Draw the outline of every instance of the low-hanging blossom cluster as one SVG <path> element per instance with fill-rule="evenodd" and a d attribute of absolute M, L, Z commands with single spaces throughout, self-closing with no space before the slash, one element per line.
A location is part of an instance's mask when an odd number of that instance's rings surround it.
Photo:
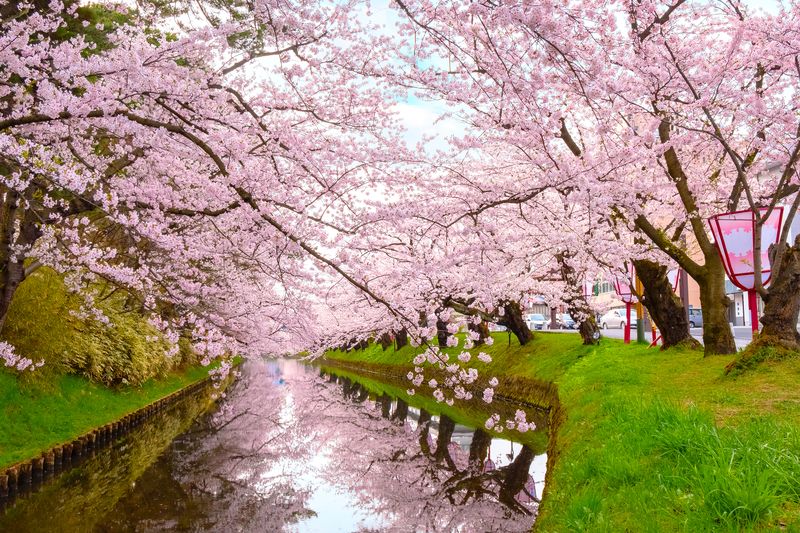
<path fill-rule="evenodd" d="M 427 381 L 428 388 L 433 389 L 432 394 L 437 402 L 453 405 L 456 400 L 467 401 L 473 399 L 473 392 L 469 391 L 479 381 L 479 370 L 474 367 L 462 367 L 461 364 L 466 364 L 472 361 L 473 355 L 465 349 L 459 353 L 455 361 L 451 361 L 450 356 L 442 351 L 436 346 L 429 346 L 426 350 L 416 355 L 413 360 L 415 366 L 413 371 L 409 371 L 406 376 L 414 387 L 407 390 L 408 395 L 414 395 L 417 387 L 421 386 L 425 380 L 424 369 L 423 365 L 431 365 L 445 372 L 445 376 L 442 381 L 432 378 Z M 533 424 L 527 422 L 523 411 L 518 411 L 515 420 L 508 420 L 502 425 L 500 415 L 495 413 L 486 422 L 487 429 L 492 429 L 498 432 L 502 432 L 504 428 L 515 429 L 521 433 L 536 428 Z M 486 382 L 488 386 L 482 390 L 482 400 L 489 405 L 494 400 L 495 388 L 500 384 L 497 376 L 493 376 Z M 486 352 L 480 352 L 475 358 L 483 363 L 489 363 L 493 360 Z"/>
<path fill-rule="evenodd" d="M 5 366 L 21 372 L 27 370 L 32 371 L 44 365 L 44 360 L 35 363 L 29 358 L 18 355 L 15 351 L 13 346 L 6 342 L 0 341 L 0 360 L 2 360 Z"/>

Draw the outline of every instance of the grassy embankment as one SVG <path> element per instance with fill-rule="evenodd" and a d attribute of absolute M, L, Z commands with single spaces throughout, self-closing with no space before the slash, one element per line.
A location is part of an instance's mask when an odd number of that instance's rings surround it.
<path fill-rule="evenodd" d="M 556 384 L 562 412 L 550 450 L 548 486 L 537 524 L 538 531 L 554 532 L 571 531 L 800 531 L 800 358 L 767 363 L 736 376 L 723 375 L 729 357 L 705 357 L 699 352 L 677 349 L 664 352 L 641 345 L 625 346 L 621 341 L 604 339 L 599 347 L 583 347 L 575 334 L 543 333 L 525 348 L 507 340 L 506 334 L 495 334 L 495 345 L 481 349 L 494 357 L 482 374 L 502 378 L 498 392 L 526 400 L 525 378 Z M 362 351 L 329 353 L 328 358 L 366 365 L 370 370 L 396 373 L 405 369 L 418 350 L 408 347 L 397 352 L 374 346 Z"/>
<path fill-rule="evenodd" d="M 15 294 L 0 340 L 10 342 L 19 354 L 46 363 L 40 368 L 18 374 L 0 366 L 0 468 L 36 456 L 55 445 L 68 441 L 96 427 L 116 420 L 129 413 L 207 376 L 208 369 L 197 365 L 197 357 L 184 345 L 178 354 L 169 355 L 169 342 L 114 290 L 100 291 L 98 305 L 110 322 L 104 324 L 81 312 L 81 296 L 69 293 L 60 275 L 44 267 L 26 279 Z"/>
<path fill-rule="evenodd" d="M 149 381 L 140 387 L 130 386 L 114 389 L 93 383 L 82 377 L 71 375 L 58 375 L 47 389 L 32 389 L 21 384 L 15 376 L 5 372 L 0 372 L 0 468 L 28 458 L 34 457 L 57 444 L 69 441 L 99 426 L 115 421 L 136 410 L 208 376 L 208 368 L 195 366 L 186 370 L 177 371 L 166 377 Z"/>

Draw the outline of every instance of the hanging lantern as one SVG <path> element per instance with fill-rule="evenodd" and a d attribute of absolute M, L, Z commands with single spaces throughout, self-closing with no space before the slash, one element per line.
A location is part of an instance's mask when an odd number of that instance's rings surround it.
<path fill-rule="evenodd" d="M 757 295 L 755 291 L 755 237 L 756 213 L 750 209 L 736 212 L 720 214 L 710 217 L 708 221 L 727 276 L 734 285 L 747 292 L 751 316 L 751 325 L 754 332 L 758 331 Z M 769 247 L 779 241 L 783 217 L 783 207 L 776 207 L 770 214 L 762 226 L 760 251 L 762 284 L 766 287 L 771 277 L 771 267 L 769 257 Z M 769 210 L 765 208 L 760 208 L 761 216 L 765 216 Z"/>
<path fill-rule="evenodd" d="M 624 331 L 624 343 L 629 344 L 630 342 L 631 306 L 637 300 L 633 282 L 635 275 L 633 265 L 631 265 L 627 275 L 623 277 L 615 276 L 615 280 L 614 284 L 615 290 L 618 296 L 626 305 L 626 319 Z"/>

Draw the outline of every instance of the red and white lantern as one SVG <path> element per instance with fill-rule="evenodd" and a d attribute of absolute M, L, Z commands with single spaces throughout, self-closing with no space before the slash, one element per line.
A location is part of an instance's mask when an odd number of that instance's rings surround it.
<path fill-rule="evenodd" d="M 757 296 L 755 290 L 755 232 L 756 214 L 752 209 L 711 216 L 708 221 L 727 275 L 733 284 L 747 292 L 751 316 L 752 328 L 754 332 L 758 330 Z M 770 246 L 779 241 L 783 219 L 783 207 L 776 207 L 769 215 L 761 228 L 761 240 L 760 251 L 762 283 L 765 287 L 771 279 L 771 267 L 768 252 Z M 760 208 L 761 216 L 766 216 L 768 208 Z"/>

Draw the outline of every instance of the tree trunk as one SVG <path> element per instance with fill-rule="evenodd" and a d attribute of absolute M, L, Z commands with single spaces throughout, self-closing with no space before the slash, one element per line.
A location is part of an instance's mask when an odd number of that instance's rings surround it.
<path fill-rule="evenodd" d="M 400 421 L 402 423 L 404 423 L 408 415 L 409 406 L 407 402 L 398 397 L 397 401 L 397 405 L 392 415 L 392 419 Z"/>
<path fill-rule="evenodd" d="M 349 399 L 350 397 L 351 392 L 351 388 L 353 384 L 351 380 L 348 378 L 342 378 L 342 392 L 343 396 L 345 399 Z"/>
<path fill-rule="evenodd" d="M 704 352 L 706 356 L 720 354 L 736 354 L 736 348 L 733 335 L 730 328 L 727 311 L 730 301 L 725 291 L 725 277 L 721 259 L 717 256 L 706 256 L 705 271 L 702 278 L 697 280 L 700 288 L 700 296 L 703 315 L 703 336 Z"/>
<path fill-rule="evenodd" d="M 492 438 L 489 434 L 479 428 L 475 430 L 470 446 L 469 455 L 469 463 L 472 469 L 480 471 L 482 470 Z"/>
<path fill-rule="evenodd" d="M 596 320 L 595 315 L 584 294 L 582 278 L 569 263 L 569 252 L 563 252 L 556 255 L 556 259 L 560 267 L 561 277 L 565 284 L 565 291 L 563 298 L 569 314 L 578 324 L 578 329 L 584 345 L 591 345 L 599 343 L 601 336 Z"/>
<path fill-rule="evenodd" d="M 431 451 L 429 441 L 431 415 L 429 412 L 422 408 L 421 407 L 418 422 L 419 438 L 419 442 L 422 452 L 426 455 L 430 455 Z"/>
<path fill-rule="evenodd" d="M 503 481 L 503 488 L 508 498 L 513 499 L 523 488 L 528 478 L 531 464 L 535 456 L 532 450 L 527 446 L 523 446 L 521 451 L 511 464 L 507 468 L 505 478 Z"/>
<path fill-rule="evenodd" d="M 436 450 L 434 456 L 438 461 L 444 460 L 452 469 L 456 466 L 449 452 L 449 445 L 455 429 L 455 422 L 444 414 L 441 414 L 439 418 L 438 431 L 436 446 Z"/>
<path fill-rule="evenodd" d="M 394 336 L 395 340 L 395 344 L 396 350 L 399 350 L 408 344 L 408 333 L 407 329 L 403 328 L 396 332 Z"/>
<path fill-rule="evenodd" d="M 533 337 L 532 333 L 525 322 L 520 304 L 515 301 L 507 301 L 503 303 L 504 315 L 498 323 L 506 327 L 518 338 L 520 345 L 526 345 Z"/>
<path fill-rule="evenodd" d="M 519 454 L 510 465 L 506 467 L 505 476 L 502 483 L 499 496 L 499 500 L 511 508 L 523 513 L 530 514 L 529 510 L 518 503 L 517 496 L 524 488 L 529 476 L 530 467 L 534 457 L 533 451 L 527 446 L 523 446 Z"/>
<path fill-rule="evenodd" d="M 386 419 L 389 419 L 391 414 L 391 408 L 392 398 L 387 394 L 385 393 L 380 396 L 378 400 L 380 404 L 381 408 L 381 416 Z"/>
<path fill-rule="evenodd" d="M 386 332 L 379 337 L 379 342 L 384 352 L 388 347 L 392 346 L 394 341 L 390 333 Z"/>
<path fill-rule="evenodd" d="M 364 386 L 359 384 L 358 390 L 353 399 L 357 403 L 362 403 L 366 401 L 369 397 L 369 392 Z"/>
<path fill-rule="evenodd" d="M 28 248 L 34 244 L 41 234 L 35 223 L 35 218 L 32 212 L 26 210 L 20 204 L 20 196 L 16 191 L 4 188 L 0 208 L 0 331 L 2 331 L 14 295 L 19 286 L 25 280 L 25 257 L 17 254 L 14 248 Z"/>
<path fill-rule="evenodd" d="M 2 331 L 15 293 L 21 283 L 24 279 L 24 267 L 22 263 L 17 261 L 6 261 L 3 266 L 2 272 L 0 272 L 0 283 L 2 287 L 0 294 L 0 332 Z"/>
<path fill-rule="evenodd" d="M 672 286 L 667 276 L 667 266 L 648 260 L 634 260 L 633 263 L 644 290 L 642 301 L 659 330 L 662 337 L 662 349 L 667 349 L 682 343 L 689 345 L 693 348 L 700 348 L 701 344 L 690 335 L 689 324 L 682 302 L 675 294 Z"/>
<path fill-rule="evenodd" d="M 477 332 L 479 336 L 474 342 L 474 346 L 480 346 L 484 344 L 486 340 L 490 335 L 489 327 L 487 322 L 483 320 L 479 323 L 475 324 L 470 320 L 468 324 L 469 331 Z"/>
<path fill-rule="evenodd" d="M 587 316 L 580 324 L 577 328 L 582 339 L 582 345 L 589 345 L 598 344 L 601 336 L 599 327 L 598 326 L 594 314 L 592 313 Z M 576 320 L 573 308 L 570 308 L 569 314 Z"/>
<path fill-rule="evenodd" d="M 438 318 L 437 314 L 436 328 L 437 326 L 437 335 L 438 345 L 443 349 L 447 347 L 447 340 L 449 336 L 449 332 L 447 330 L 448 323 Z"/>
<path fill-rule="evenodd" d="M 800 312 L 800 238 L 797 238 L 793 246 L 786 246 L 780 268 L 771 281 L 768 292 L 763 298 L 765 304 L 761 323 L 765 326 L 753 343 L 758 345 L 771 344 L 777 344 L 785 348 L 793 350 L 800 350 L 800 335 L 797 330 L 797 323 Z"/>

